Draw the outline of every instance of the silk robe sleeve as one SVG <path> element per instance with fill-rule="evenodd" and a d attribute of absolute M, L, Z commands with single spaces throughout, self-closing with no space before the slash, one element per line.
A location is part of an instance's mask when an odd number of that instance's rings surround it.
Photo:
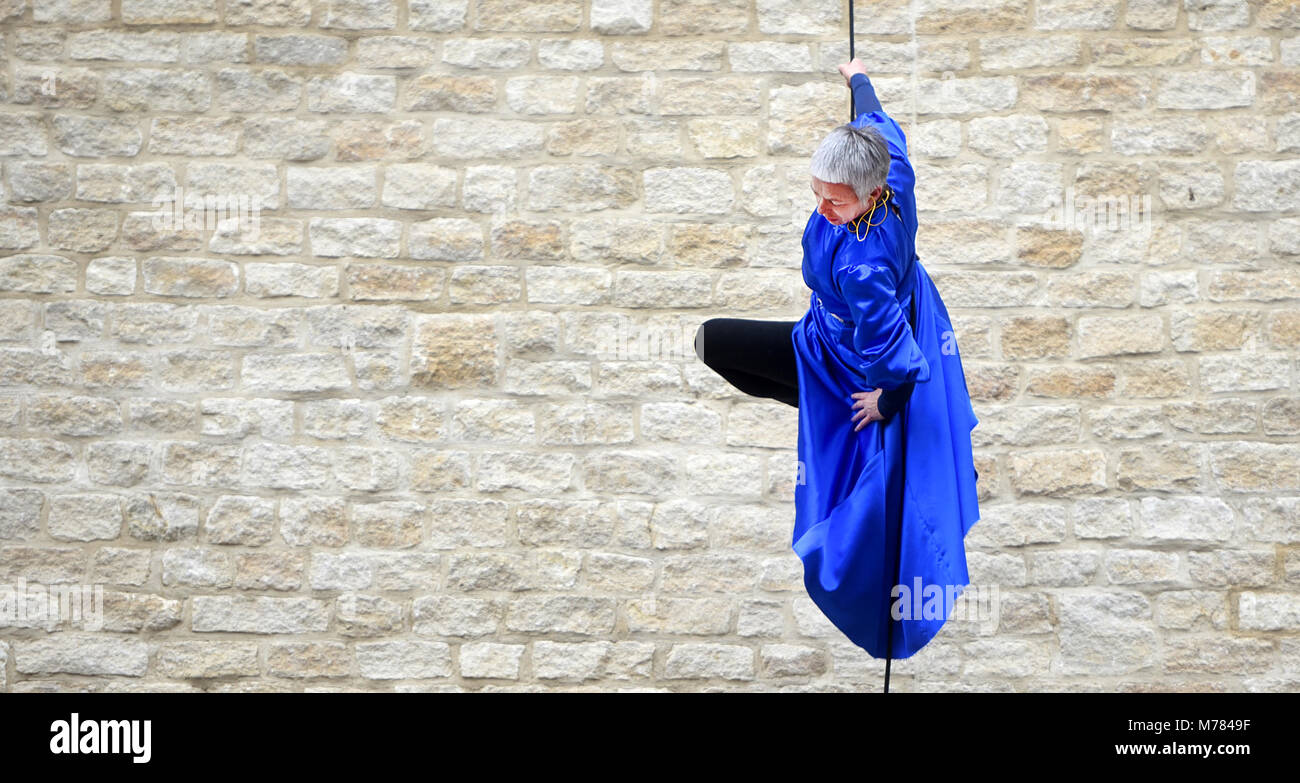
<path fill-rule="evenodd" d="M 859 114 L 853 125 L 859 127 L 872 126 L 883 135 L 889 147 L 891 162 L 886 182 L 896 191 L 911 193 L 915 185 L 915 174 L 908 159 L 906 137 L 898 123 L 884 112 L 868 78 L 862 74 L 855 74 L 850 81 L 856 110 Z"/>
<path fill-rule="evenodd" d="M 843 260 L 835 276 L 841 296 L 850 308 L 854 325 L 852 337 L 853 346 L 860 358 L 859 369 L 869 387 L 891 390 L 909 383 L 929 381 L 930 367 L 896 298 L 896 282 L 888 259 L 868 257 L 870 250 L 857 243 L 845 243 L 851 250 Z"/>

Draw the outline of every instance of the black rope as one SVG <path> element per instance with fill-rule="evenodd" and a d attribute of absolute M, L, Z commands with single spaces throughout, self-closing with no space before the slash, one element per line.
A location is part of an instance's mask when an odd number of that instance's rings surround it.
<path fill-rule="evenodd" d="M 849 0 L 849 42 L 850 46 L 849 51 L 851 62 L 854 58 L 854 11 L 853 0 Z M 854 98 L 850 88 L 850 122 L 856 120 L 856 114 Z"/>
<path fill-rule="evenodd" d="M 891 603 L 891 595 L 887 593 L 885 603 L 887 625 L 888 629 L 887 634 L 886 663 L 883 692 L 888 694 L 891 669 L 892 657 L 893 619 L 890 611 Z M 850 62 L 855 58 L 854 35 L 854 9 L 853 0 L 849 0 L 849 46 Z M 894 584 L 898 581 L 897 570 L 901 562 L 901 526 L 898 532 L 899 540 L 899 551 L 895 561 L 895 571 Z M 903 416 L 902 425 L 904 434 L 903 439 L 904 450 L 901 455 L 905 465 L 906 424 L 906 411 L 907 405 L 905 404 L 902 411 Z M 857 117 L 853 95 L 850 88 L 850 121 L 854 121 Z M 891 203 L 890 206 L 897 212 L 897 207 Z"/>
<path fill-rule="evenodd" d="M 885 603 L 887 626 L 886 662 L 883 692 L 888 694 L 892 660 L 892 641 L 894 624 L 891 611 L 892 585 L 890 585 L 890 593 L 887 593 Z M 854 7 L 853 0 L 849 0 L 849 55 L 850 62 L 855 58 L 854 33 Z M 906 463 L 906 412 L 908 406 L 906 402 L 900 412 L 902 416 L 901 424 L 903 431 L 901 458 L 905 469 Z M 901 565 L 901 515 L 900 517 L 900 527 L 898 531 L 898 550 L 894 564 L 894 584 L 898 583 L 898 570 Z M 850 89 L 850 122 L 857 120 L 857 115 L 852 89 Z M 915 295 L 914 293 L 908 307 L 912 314 L 912 326 L 915 331 Z M 889 207 L 893 208 L 896 215 L 901 219 L 897 206 L 890 200 Z"/>
<path fill-rule="evenodd" d="M 905 476 L 907 433 L 907 415 L 910 404 L 910 399 L 904 403 L 900 411 L 902 432 L 900 458 L 903 468 L 902 475 L 900 481 L 903 485 L 899 493 L 900 501 L 906 496 Z M 891 614 L 888 618 L 889 622 L 887 637 L 887 657 L 884 687 L 884 692 L 888 693 L 890 670 L 890 666 L 892 659 L 892 641 L 894 622 Z M 901 567 L 901 554 L 902 514 L 898 513 L 900 523 L 898 534 L 899 538 L 894 571 L 894 584 L 898 584 L 900 580 L 899 571 Z M 909 319 L 914 335 L 916 328 L 916 290 L 914 286 L 909 298 Z M 901 512 L 902 502 L 900 502 L 899 511 Z"/>

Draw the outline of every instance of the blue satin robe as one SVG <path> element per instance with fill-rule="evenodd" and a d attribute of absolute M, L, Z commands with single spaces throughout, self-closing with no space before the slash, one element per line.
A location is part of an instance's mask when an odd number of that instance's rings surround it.
<path fill-rule="evenodd" d="M 854 124 L 875 126 L 887 139 L 892 157 L 888 178 L 900 215 L 891 211 L 878 226 L 858 228 L 863 240 L 813 211 L 803 233 L 803 279 L 812 292 L 809 309 L 792 329 L 799 383 L 798 475 L 793 548 L 804 563 L 804 582 L 810 597 L 835 626 L 873 657 L 885 658 L 892 603 L 901 598 L 892 639 L 892 658 L 909 658 L 936 635 L 952 611 L 952 600 L 969 582 L 964 545 L 965 534 L 979 517 L 970 432 L 979 423 L 973 411 L 950 318 L 934 284 L 914 252 L 917 223 L 913 170 L 908 160 L 905 135 L 895 121 L 878 108 L 861 113 Z M 854 432 L 853 392 L 895 388 L 914 381 L 911 397 L 897 415 Z M 909 590 L 891 595 L 895 583 Z M 882 220 L 878 210 L 870 222 Z"/>

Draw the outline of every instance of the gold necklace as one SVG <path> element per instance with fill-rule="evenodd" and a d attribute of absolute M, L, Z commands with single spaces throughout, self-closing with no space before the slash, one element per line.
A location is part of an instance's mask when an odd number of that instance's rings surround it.
<path fill-rule="evenodd" d="M 880 225 L 887 219 L 889 212 L 887 207 L 881 221 L 877 223 L 872 223 L 871 220 L 877 208 L 889 201 L 892 192 L 892 188 L 885 188 L 881 196 L 874 202 L 869 210 L 847 225 L 851 229 L 858 241 L 864 241 L 867 235 L 859 235 L 858 230 L 865 217 L 868 235 L 870 228 Z"/>

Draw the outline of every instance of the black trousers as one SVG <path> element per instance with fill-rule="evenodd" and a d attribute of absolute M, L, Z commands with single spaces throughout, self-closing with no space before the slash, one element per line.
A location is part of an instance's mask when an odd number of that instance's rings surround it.
<path fill-rule="evenodd" d="M 740 391 L 752 396 L 774 399 L 798 408 L 798 384 L 796 358 L 792 341 L 792 331 L 797 321 L 769 321 L 733 318 L 712 318 L 700 325 L 695 336 L 695 351 L 702 361 Z"/>
<path fill-rule="evenodd" d="M 713 318 L 702 323 L 695 336 L 695 351 L 702 361 L 740 391 L 752 396 L 774 399 L 798 408 L 798 383 L 796 359 L 792 341 L 792 331 L 797 321 L 771 321 L 731 318 Z M 909 399 L 915 383 L 908 383 L 895 389 L 883 391 L 877 401 L 878 411 L 886 418 L 891 418 Z"/>

